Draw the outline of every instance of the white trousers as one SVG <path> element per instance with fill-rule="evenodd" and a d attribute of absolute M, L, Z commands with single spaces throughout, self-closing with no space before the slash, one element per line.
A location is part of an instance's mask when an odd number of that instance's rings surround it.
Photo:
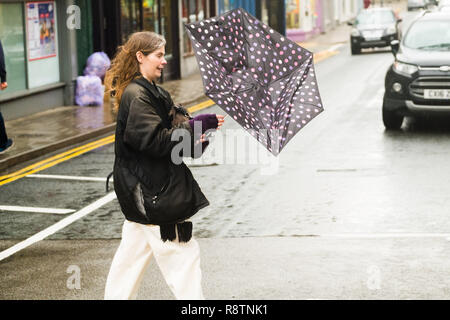
<path fill-rule="evenodd" d="M 204 299 L 201 284 L 200 253 L 198 242 L 192 237 L 188 243 L 178 242 L 178 234 L 176 240 L 163 242 L 160 237 L 160 226 L 141 224 L 125 220 L 122 231 L 122 239 L 113 259 L 107 279 L 104 300 L 111 300 L 136 299 L 139 287 L 147 267 L 153 254 L 160 269 L 169 287 L 177 299 L 190 300 Z"/>

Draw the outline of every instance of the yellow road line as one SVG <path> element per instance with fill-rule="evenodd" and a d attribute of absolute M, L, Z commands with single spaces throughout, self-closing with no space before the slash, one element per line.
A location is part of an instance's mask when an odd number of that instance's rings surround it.
<path fill-rule="evenodd" d="M 191 113 L 198 111 L 211 106 L 215 104 L 215 102 L 210 99 L 208 100 L 203 102 L 189 108 L 188 107 L 188 112 Z"/>
<path fill-rule="evenodd" d="M 72 149 L 36 163 L 28 166 L 15 172 L 6 175 L 0 176 L 0 186 L 6 184 L 24 177 L 31 174 L 41 171 L 65 161 L 78 156 L 92 150 L 113 142 L 115 139 L 115 135 L 110 135 L 110 136 L 100 139 L 79 147 Z M 212 100 L 208 100 L 191 107 L 187 110 L 191 113 L 204 109 L 215 104 Z"/>
<path fill-rule="evenodd" d="M 313 53 L 314 63 L 317 63 L 326 59 L 339 53 L 339 51 L 331 50 L 326 50 L 315 53 Z M 311 51 L 317 46 L 319 46 L 319 43 L 313 42 L 297 42 L 300 46 L 307 49 L 307 50 Z"/>
<path fill-rule="evenodd" d="M 58 158 L 55 161 L 49 162 L 44 165 L 38 167 L 29 171 L 20 174 L 19 172 L 24 170 L 20 170 L 16 172 L 9 178 L 0 182 L 0 186 L 19 179 L 31 174 L 41 171 L 60 163 L 70 159 L 78 156 L 94 149 L 96 149 L 107 144 L 114 142 L 114 136 L 112 136 L 112 139 L 100 139 L 103 141 L 95 144 L 91 143 L 89 147 L 84 146 L 84 148 L 77 148 L 70 150 L 72 151 L 78 149 L 78 151 L 74 152 L 62 157 L 57 157 L 63 155 L 61 154 L 46 160 Z M 67 152 L 63 154 L 70 153 Z"/>
<path fill-rule="evenodd" d="M 101 139 L 87 144 L 67 151 L 36 163 L 26 167 L 13 173 L 2 176 L 0 176 L 0 180 L 3 180 L 11 177 L 25 172 L 36 168 L 44 164 L 49 162 L 63 157 L 70 154 L 99 144 L 103 145 L 102 143 L 106 141 L 110 141 L 110 142 L 114 141 L 114 135 L 112 135 Z"/>
<path fill-rule="evenodd" d="M 43 170 L 77 156 L 110 143 L 114 142 L 115 135 L 111 135 L 109 136 L 87 144 L 67 151 L 21 169 L 13 173 L 2 176 L 0 176 L 0 186 L 19 179 L 26 176 Z M 193 113 L 214 105 L 216 103 L 210 99 L 188 108 L 188 113 Z M 314 62 L 316 63 L 332 56 L 338 53 L 338 51 L 325 51 L 314 54 Z"/>
<path fill-rule="evenodd" d="M 320 44 L 316 42 L 297 42 L 297 44 L 301 46 L 303 48 L 307 49 L 309 51 L 313 51 L 311 50 Z"/>
<path fill-rule="evenodd" d="M 339 51 L 324 51 L 314 54 L 314 63 L 319 63 L 317 62 L 322 61 L 326 59 L 339 53 Z"/>

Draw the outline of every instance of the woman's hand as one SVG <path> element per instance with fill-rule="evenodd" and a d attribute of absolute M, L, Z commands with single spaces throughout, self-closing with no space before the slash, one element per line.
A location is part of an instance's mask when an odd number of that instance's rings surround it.
<path fill-rule="evenodd" d="M 221 115 L 216 115 L 218 120 L 218 128 L 216 129 L 221 129 L 219 128 L 223 125 L 225 116 Z"/>
<path fill-rule="evenodd" d="M 218 125 L 217 130 L 223 125 L 225 116 L 217 114 L 216 116 L 218 121 Z M 201 135 L 200 139 L 200 143 L 202 143 L 208 141 L 207 137 L 206 139 L 206 135 L 205 133 Z"/>

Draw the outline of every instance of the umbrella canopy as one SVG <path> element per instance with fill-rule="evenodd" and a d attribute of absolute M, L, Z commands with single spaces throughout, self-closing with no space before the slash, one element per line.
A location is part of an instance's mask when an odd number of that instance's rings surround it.
<path fill-rule="evenodd" d="M 190 37 L 200 70 L 206 95 L 249 132 L 273 154 L 277 156 L 294 135 L 323 110 L 314 70 L 312 53 L 293 42 L 255 18 L 240 7 L 220 16 L 184 25 Z"/>

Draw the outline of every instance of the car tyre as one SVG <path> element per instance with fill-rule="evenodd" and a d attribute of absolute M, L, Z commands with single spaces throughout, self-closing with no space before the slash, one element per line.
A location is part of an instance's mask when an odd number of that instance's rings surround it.
<path fill-rule="evenodd" d="M 383 103 L 382 114 L 382 116 L 384 125 L 387 130 L 398 130 L 401 128 L 403 121 L 403 116 L 393 111 L 387 109 Z"/>
<path fill-rule="evenodd" d="M 361 52 L 361 48 L 353 45 L 351 47 L 351 51 L 352 55 L 360 54 Z"/>

